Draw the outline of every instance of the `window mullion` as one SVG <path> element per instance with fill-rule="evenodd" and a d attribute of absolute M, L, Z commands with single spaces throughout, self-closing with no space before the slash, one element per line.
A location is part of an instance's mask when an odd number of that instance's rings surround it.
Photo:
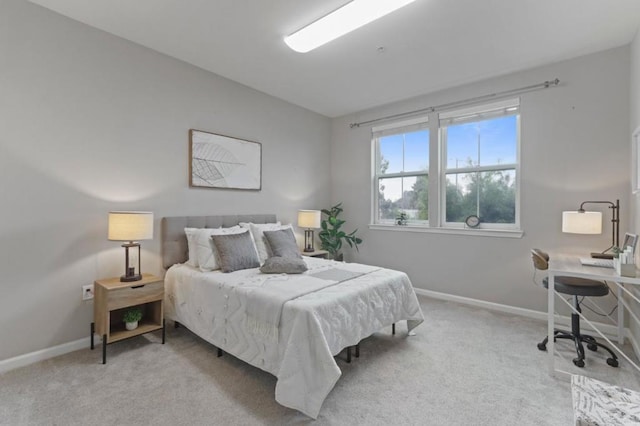
<path fill-rule="evenodd" d="M 496 171 L 513 170 L 517 169 L 517 164 L 495 164 L 497 165 L 483 166 L 473 167 L 455 168 L 447 169 L 445 174 L 462 173 L 472 173 L 477 172 Z"/>
<path fill-rule="evenodd" d="M 380 178 L 397 178 L 410 177 L 427 176 L 430 174 L 426 171 L 417 171 L 415 172 L 402 172 L 385 174 L 381 174 L 376 177 Z"/>
<path fill-rule="evenodd" d="M 440 206 L 442 200 L 440 196 L 440 183 L 442 180 L 442 175 L 440 139 L 439 123 L 437 119 L 437 113 L 433 113 L 429 115 L 430 142 L 429 145 L 429 157 L 430 161 L 429 168 L 431 172 L 428 181 L 428 193 L 429 201 L 428 205 L 429 227 L 439 227 L 441 223 L 441 213 Z"/>

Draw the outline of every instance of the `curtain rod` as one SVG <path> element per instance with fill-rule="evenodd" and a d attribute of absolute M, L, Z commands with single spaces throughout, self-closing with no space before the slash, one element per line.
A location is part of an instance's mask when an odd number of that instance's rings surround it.
<path fill-rule="evenodd" d="M 427 112 L 432 112 L 453 107 L 472 104 L 487 100 L 530 91 L 544 89 L 559 85 L 560 81 L 557 77 L 556 79 L 549 81 L 524 87 L 483 95 L 477 97 L 451 102 L 417 110 L 410 111 L 382 117 L 361 122 L 351 123 L 349 128 L 359 127 L 363 125 L 374 123 L 387 120 L 415 115 Z"/>

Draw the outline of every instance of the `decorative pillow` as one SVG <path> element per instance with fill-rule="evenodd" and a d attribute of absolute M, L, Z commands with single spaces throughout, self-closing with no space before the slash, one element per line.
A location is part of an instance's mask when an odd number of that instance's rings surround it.
<path fill-rule="evenodd" d="M 264 274 L 276 273 L 299 274 L 304 272 L 308 269 L 303 259 L 293 258 L 288 258 L 275 256 L 267 259 L 264 264 L 260 269 Z"/>
<path fill-rule="evenodd" d="M 228 228 L 207 228 L 197 229 L 196 232 L 195 241 L 198 264 L 201 271 L 205 272 L 219 269 L 214 246 L 211 241 L 211 235 L 221 235 L 242 232 L 242 228 L 238 226 Z"/>
<path fill-rule="evenodd" d="M 264 231 L 263 233 L 266 240 L 271 251 L 272 256 L 300 259 L 302 258 L 295 237 L 291 228 L 288 228 L 275 231 Z"/>
<path fill-rule="evenodd" d="M 288 228 L 292 229 L 291 225 L 281 225 L 278 223 L 263 224 L 259 224 L 249 223 L 248 225 L 254 240 L 261 264 L 268 258 L 271 257 L 271 254 L 265 238 L 263 234 L 265 230 L 279 230 Z"/>
<path fill-rule="evenodd" d="M 197 248 L 195 238 L 196 240 L 196 234 L 198 230 L 197 228 L 184 228 L 188 246 L 188 259 L 186 263 L 187 264 L 194 267 L 198 267 L 199 266 L 197 254 Z"/>
<path fill-rule="evenodd" d="M 215 245 L 220 264 L 220 269 L 225 273 L 243 269 L 258 268 L 260 264 L 253 240 L 249 231 L 245 229 L 240 233 L 236 233 L 224 235 L 212 235 L 213 244 Z"/>

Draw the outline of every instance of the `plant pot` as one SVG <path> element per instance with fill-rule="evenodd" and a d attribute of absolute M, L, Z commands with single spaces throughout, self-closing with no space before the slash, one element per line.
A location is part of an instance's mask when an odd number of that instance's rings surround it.
<path fill-rule="evenodd" d="M 136 322 L 126 322 L 125 325 L 126 329 L 130 331 L 136 329 L 138 326 L 138 321 L 134 321 Z"/>

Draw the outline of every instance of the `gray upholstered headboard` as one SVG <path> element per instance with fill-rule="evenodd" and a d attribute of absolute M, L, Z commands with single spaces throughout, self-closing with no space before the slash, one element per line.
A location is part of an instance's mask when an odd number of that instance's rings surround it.
<path fill-rule="evenodd" d="M 253 215 L 230 215 L 208 216 L 167 217 L 163 217 L 161 221 L 161 245 L 163 266 L 166 270 L 171 266 L 177 263 L 184 263 L 188 258 L 188 249 L 187 242 L 184 230 L 185 227 L 202 228 L 230 227 L 238 224 L 242 222 L 265 223 L 271 223 L 276 221 L 276 214 L 255 214 Z"/>

